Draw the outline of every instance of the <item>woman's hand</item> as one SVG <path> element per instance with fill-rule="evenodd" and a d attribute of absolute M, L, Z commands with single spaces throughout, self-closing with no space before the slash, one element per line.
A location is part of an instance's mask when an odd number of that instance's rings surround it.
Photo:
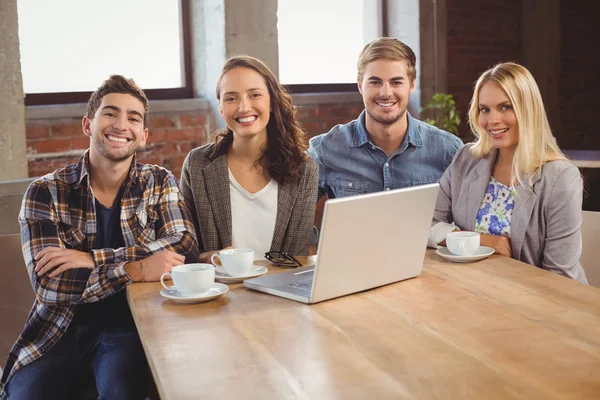
<path fill-rule="evenodd" d="M 480 245 L 494 248 L 496 254 L 511 257 L 512 255 L 510 238 L 506 236 L 489 235 L 485 234 L 480 234 Z"/>
<path fill-rule="evenodd" d="M 206 263 L 211 264 L 211 259 L 212 255 L 217 254 L 222 250 L 229 249 L 233 248 L 231 247 L 233 246 L 228 246 L 223 249 L 214 251 L 210 251 L 201 253 L 199 257 L 199 262 L 202 263 Z"/>

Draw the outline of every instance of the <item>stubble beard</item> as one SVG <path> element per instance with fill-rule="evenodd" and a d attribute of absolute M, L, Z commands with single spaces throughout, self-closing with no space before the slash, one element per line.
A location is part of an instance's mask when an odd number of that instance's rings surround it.
<path fill-rule="evenodd" d="M 116 162 L 120 162 L 124 161 L 128 159 L 136 152 L 137 148 L 134 143 L 123 155 L 112 153 L 104 141 L 109 139 L 103 138 L 104 140 L 101 139 L 93 144 L 98 152 L 111 161 Z"/>
<path fill-rule="evenodd" d="M 405 114 L 407 110 L 405 107 L 404 109 L 399 112 L 396 116 L 392 116 L 391 118 L 382 118 L 377 116 L 372 113 L 367 109 L 367 113 L 370 117 L 372 119 L 376 122 L 380 124 L 388 126 L 394 124 L 404 117 Z"/>

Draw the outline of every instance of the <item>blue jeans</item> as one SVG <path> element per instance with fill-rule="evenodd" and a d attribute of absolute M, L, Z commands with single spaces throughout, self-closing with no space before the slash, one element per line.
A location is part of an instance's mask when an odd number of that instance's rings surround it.
<path fill-rule="evenodd" d="M 145 355 L 135 326 L 124 328 L 104 328 L 73 324 L 67 330 L 62 338 L 44 355 L 16 372 L 6 387 L 5 393 L 10 400 L 61 399 L 82 399 L 82 391 L 94 395 L 93 387 L 89 390 L 94 381 L 99 399 L 144 399 L 148 393 L 149 381 L 148 370 Z"/>

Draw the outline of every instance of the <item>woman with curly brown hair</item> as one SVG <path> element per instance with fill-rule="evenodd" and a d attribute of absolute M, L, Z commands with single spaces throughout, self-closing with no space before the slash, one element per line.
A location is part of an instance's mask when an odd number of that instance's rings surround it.
<path fill-rule="evenodd" d="M 295 255 L 308 255 L 318 191 L 318 165 L 306 155 L 307 143 L 305 135 L 299 125 L 291 97 L 266 65 L 259 60 L 248 56 L 238 56 L 229 59 L 225 64 L 217 84 L 217 96 L 220 106 L 220 112 L 228 127 L 217 134 L 214 142 L 193 150 L 187 156 L 182 169 L 181 186 L 186 204 L 192 214 L 198 236 L 202 262 L 210 262 L 211 255 L 226 247 L 254 248 L 255 258 L 260 258 L 268 251 L 280 251 Z"/>

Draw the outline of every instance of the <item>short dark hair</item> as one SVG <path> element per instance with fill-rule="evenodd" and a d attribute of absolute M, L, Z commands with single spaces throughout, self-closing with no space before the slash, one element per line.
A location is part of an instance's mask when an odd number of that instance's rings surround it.
<path fill-rule="evenodd" d="M 87 116 L 89 119 L 93 119 L 96 112 L 100 106 L 103 97 L 108 94 L 115 93 L 132 95 L 141 101 L 144 106 L 144 114 L 143 118 L 144 128 L 146 128 L 148 124 L 149 114 L 149 102 L 143 90 L 137 85 L 133 79 L 128 79 L 120 75 L 111 75 L 108 79 L 104 81 L 100 87 L 94 92 L 91 95 L 87 105 Z"/>

